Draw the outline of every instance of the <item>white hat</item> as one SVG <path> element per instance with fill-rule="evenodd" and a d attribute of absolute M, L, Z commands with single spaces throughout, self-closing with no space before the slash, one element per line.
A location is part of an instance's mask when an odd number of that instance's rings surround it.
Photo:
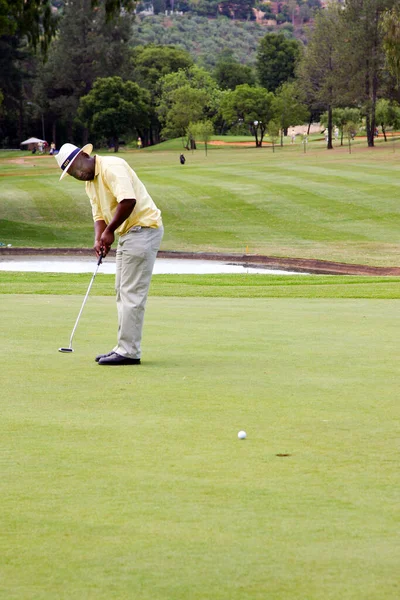
<path fill-rule="evenodd" d="M 84 147 L 80 148 L 70 143 L 66 143 L 60 148 L 59 152 L 54 156 L 59 166 L 63 171 L 60 177 L 60 180 L 64 178 L 67 174 L 68 170 L 78 154 L 81 152 L 84 152 L 90 155 L 93 150 L 93 144 L 86 144 Z"/>

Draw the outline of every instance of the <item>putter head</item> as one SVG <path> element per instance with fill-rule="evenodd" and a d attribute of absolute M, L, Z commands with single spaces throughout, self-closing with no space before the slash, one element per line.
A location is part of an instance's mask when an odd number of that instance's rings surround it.
<path fill-rule="evenodd" d="M 71 348 L 66 348 L 60 347 L 58 351 L 60 352 L 67 353 L 73 352 L 73 349 Z"/>

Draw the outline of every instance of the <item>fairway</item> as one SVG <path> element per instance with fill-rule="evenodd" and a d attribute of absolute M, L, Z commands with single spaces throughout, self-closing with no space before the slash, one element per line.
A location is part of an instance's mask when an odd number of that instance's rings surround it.
<path fill-rule="evenodd" d="M 286 257 L 320 259 L 380 266 L 395 266 L 399 264 L 398 233 L 400 226 L 399 202 L 400 186 L 398 175 L 399 150 L 395 144 L 378 141 L 375 149 L 366 148 L 365 142 L 356 142 L 350 155 L 346 147 L 338 146 L 329 152 L 323 148 L 323 141 L 311 141 L 305 154 L 301 144 L 287 145 L 273 153 L 271 147 L 238 149 L 213 147 L 206 156 L 202 149 L 186 154 L 187 161 L 183 168 L 179 163 L 179 141 L 169 150 L 162 144 L 153 149 L 120 153 L 137 172 L 163 213 L 165 232 L 162 250 L 232 252 Z M 5 158 L 0 153 L 0 178 L 2 189 L 0 208 L 0 242 L 17 246 L 50 247 L 91 247 L 93 235 L 90 208 L 82 183 L 68 177 L 60 183 L 57 164 L 53 157 L 5 153 Z"/>
<path fill-rule="evenodd" d="M 96 353 L 109 350 L 114 343 L 116 315 L 112 296 L 91 296 L 76 334 L 74 354 L 62 355 L 56 350 L 67 342 L 83 297 L 45 292 L 0 295 L 2 352 L 2 437 L 0 597 L 6 600 L 101 600 L 137 598 L 149 600 L 398 600 L 398 521 L 398 347 L 399 299 L 374 299 L 373 284 L 369 281 L 371 298 L 199 297 L 151 295 L 146 316 L 143 363 L 140 367 L 101 368 L 93 360 Z M 236 432 L 245 429 L 248 439 L 239 442 Z M 287 288 L 293 291 L 295 277 Z"/>

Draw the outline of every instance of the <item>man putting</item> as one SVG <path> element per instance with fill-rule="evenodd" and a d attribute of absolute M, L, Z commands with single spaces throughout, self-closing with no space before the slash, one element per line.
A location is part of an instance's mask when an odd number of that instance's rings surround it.
<path fill-rule="evenodd" d="M 115 239 L 115 232 L 119 235 L 116 257 L 116 297 L 118 316 L 118 342 L 111 352 L 97 356 L 95 360 L 101 365 L 127 365 L 140 364 L 141 354 L 141 342 L 145 308 L 154 264 L 164 232 L 160 211 L 155 204 L 141 181 L 125 160 L 118 157 L 101 157 L 97 155 L 91 156 L 93 145 L 87 144 L 82 149 L 68 143 L 62 146 L 55 158 L 62 171 L 60 181 L 68 174 L 78 180 L 86 182 L 86 192 L 91 202 L 95 234 L 94 249 L 98 257 L 107 255 Z"/>

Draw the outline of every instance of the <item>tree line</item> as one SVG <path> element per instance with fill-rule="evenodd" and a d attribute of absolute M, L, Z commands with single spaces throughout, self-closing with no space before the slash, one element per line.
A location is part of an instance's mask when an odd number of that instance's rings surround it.
<path fill-rule="evenodd" d="M 62 19 L 57 23 L 53 21 L 46 0 L 30 0 L 30 14 L 24 14 L 25 3 L 21 0 L 20 11 L 14 10 L 18 3 L 10 1 L 8 19 L 0 18 L 0 132 L 2 147 L 17 147 L 34 120 L 45 125 L 45 134 L 58 144 L 69 140 L 81 145 L 91 139 L 97 144 L 107 143 L 117 150 L 121 139 L 140 136 L 145 146 L 180 135 L 188 146 L 197 138 L 206 141 L 212 133 L 251 133 L 260 147 L 267 132 L 274 141 L 291 126 L 320 118 L 325 119 L 328 133 L 326 146 L 331 149 L 334 126 L 339 126 L 342 133 L 356 120 L 364 119 L 369 146 L 374 145 L 375 126 L 397 127 L 400 71 L 400 14 L 396 0 L 347 0 L 346 5 L 333 4 L 318 13 L 307 45 L 278 33 L 267 33 L 258 44 L 255 68 L 237 62 L 232 53 L 222 48 L 214 69 L 210 70 L 195 64 L 192 56 L 180 47 L 154 45 L 132 46 L 131 33 L 134 16 L 132 2 L 119 0 L 71 0 L 65 5 Z"/>

